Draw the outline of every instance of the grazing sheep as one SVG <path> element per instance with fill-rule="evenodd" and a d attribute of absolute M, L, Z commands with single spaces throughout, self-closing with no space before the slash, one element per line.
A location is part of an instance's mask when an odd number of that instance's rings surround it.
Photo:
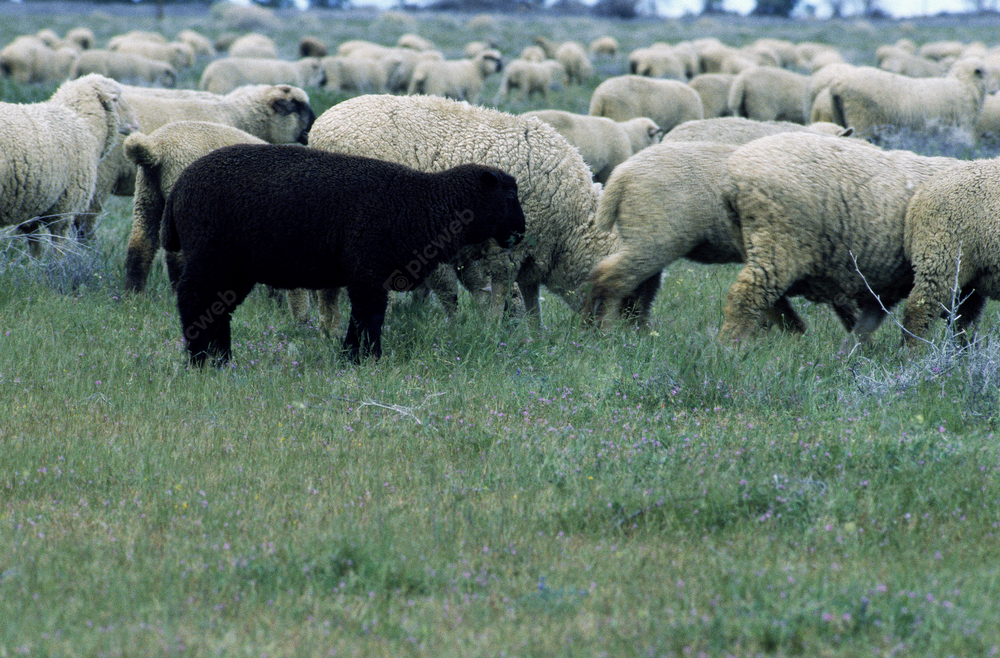
<path fill-rule="evenodd" d="M 178 33 L 177 38 L 179 42 L 185 43 L 191 47 L 196 56 L 203 56 L 214 57 L 216 53 L 216 49 L 208 38 L 193 30 L 189 29 L 185 29 Z"/>
<path fill-rule="evenodd" d="M 199 83 L 199 89 L 218 94 L 226 94 L 241 86 L 256 84 L 265 84 L 274 85 L 283 84 L 301 87 L 322 87 L 327 80 L 321 58 L 308 57 L 291 62 L 277 59 L 229 57 L 213 61 L 205 68 Z"/>
<path fill-rule="evenodd" d="M 81 51 L 93 48 L 96 43 L 96 39 L 92 29 L 85 27 L 77 27 L 69 30 L 63 40 L 64 43 Z"/>
<path fill-rule="evenodd" d="M 193 48 L 185 42 L 157 43 L 139 39 L 129 39 L 120 41 L 113 46 L 109 46 L 109 51 L 135 55 L 167 63 L 178 71 L 188 68 L 193 65 L 195 58 L 195 53 Z"/>
<path fill-rule="evenodd" d="M 400 36 L 396 44 L 397 47 L 420 51 L 427 51 L 436 50 L 437 46 L 432 42 L 414 33 L 407 33 Z"/>
<path fill-rule="evenodd" d="M 914 276 L 903 251 L 904 213 L 911 196 L 920 185 L 961 162 L 951 158 L 920 156 L 908 151 L 884 151 L 860 140 L 838 139 L 800 131 L 760 138 L 738 148 L 725 163 L 730 180 L 725 198 L 742 230 L 747 262 L 727 294 L 722 336 L 735 340 L 747 339 L 761 323 L 762 315 L 784 296 L 803 295 L 814 301 L 831 304 L 846 329 L 863 340 L 880 325 L 886 311 L 908 294 Z M 880 302 L 869 290 L 880 296 Z"/>
<path fill-rule="evenodd" d="M 681 80 L 687 80 L 685 67 L 680 57 L 675 54 L 672 47 L 660 47 L 653 46 L 634 49 L 629 56 L 629 74 L 655 78 Z"/>
<path fill-rule="evenodd" d="M 485 79 L 502 68 L 500 51 L 490 49 L 482 52 L 472 59 L 450 60 L 439 61 L 427 60 L 419 62 L 414 69 L 407 93 L 411 95 L 416 94 L 434 95 L 459 100 L 477 101 L 481 95 Z"/>
<path fill-rule="evenodd" d="M 729 109 L 734 116 L 744 117 L 761 121 L 787 121 L 802 124 L 808 122 L 807 93 L 810 77 L 805 75 L 779 68 L 764 66 L 759 66 L 744 71 L 736 76 L 730 88 L 728 103 Z"/>
<path fill-rule="evenodd" d="M 699 74 L 691 79 L 688 84 L 697 91 L 702 102 L 704 117 L 706 119 L 731 115 L 728 103 L 729 91 L 736 76 L 731 74 L 715 73 Z"/>
<path fill-rule="evenodd" d="M 980 113 L 986 93 L 996 91 L 996 82 L 979 59 L 970 58 L 956 61 L 945 78 L 912 78 L 887 72 L 873 67 L 857 67 L 838 76 L 830 86 L 834 122 L 847 127 L 853 127 L 860 136 L 869 137 L 881 126 L 888 125 L 919 130 L 932 126 L 953 126 L 971 131 Z"/>
<path fill-rule="evenodd" d="M 575 41 L 568 41 L 559 45 L 555 52 L 553 59 L 561 63 L 566 72 L 570 84 L 584 84 L 593 74 L 593 67 L 583 46 Z"/>
<path fill-rule="evenodd" d="M 407 93 L 415 68 L 420 61 L 442 61 L 445 57 L 438 51 L 418 51 L 401 48 L 396 48 L 387 52 L 379 60 L 384 68 L 386 79 L 385 87 L 389 91 L 395 93 Z"/>
<path fill-rule="evenodd" d="M 1000 299 L 1000 161 L 981 160 L 961 164 L 921 186 L 912 197 L 905 215 L 904 236 L 905 252 L 913 267 L 914 283 L 906 302 L 903 324 L 905 343 L 915 347 L 925 337 L 934 318 L 953 312 L 957 313 L 957 327 L 961 332 L 977 322 L 987 299 Z M 952 308 L 953 302 L 960 302 L 957 308 Z"/>
<path fill-rule="evenodd" d="M 365 57 L 349 56 L 330 56 L 320 59 L 324 72 L 326 89 L 345 91 L 356 91 L 364 93 L 377 93 L 385 91 L 387 87 L 387 81 L 386 68 L 381 61 Z"/>
<path fill-rule="evenodd" d="M 134 113 L 122 96 L 120 83 L 98 75 L 90 75 L 61 85 L 48 101 L 34 104 L 18 104 L 0 103 L 0 150 L 5 156 L 0 171 L 0 226 L 16 226 L 19 232 L 32 234 L 47 226 L 54 234 L 64 234 L 76 215 L 87 210 L 94 192 L 99 161 L 109 152 L 121 135 L 139 128 Z M 38 254 L 38 243 L 32 240 L 32 250 Z"/>
<path fill-rule="evenodd" d="M 518 90 L 521 101 L 537 93 L 547 100 L 549 90 L 555 86 L 566 83 L 568 79 L 564 67 L 556 60 L 546 60 L 539 62 L 517 59 L 506 65 L 504 69 L 504 74 L 494 102 L 507 98 L 512 90 Z"/>
<path fill-rule="evenodd" d="M 854 131 L 832 124 L 824 123 L 804 125 L 782 121 L 759 121 L 738 117 L 718 117 L 714 118 L 687 122 L 673 129 L 663 137 L 662 142 L 710 142 L 741 145 L 762 137 L 787 132 L 811 132 L 833 136 L 851 136 Z"/>
<path fill-rule="evenodd" d="M 933 77 L 941 77 L 947 73 L 947 67 L 936 61 L 903 52 L 879 59 L 878 68 L 889 72 L 916 78 Z"/>
<path fill-rule="evenodd" d="M 125 277 L 124 290 L 138 292 L 144 289 L 154 259 L 160 247 L 161 220 L 166 197 L 184 168 L 199 158 L 216 149 L 240 143 L 267 143 L 255 136 L 227 125 L 198 121 L 180 121 L 168 123 L 146 134 L 134 132 L 123 141 L 123 153 L 136 167 L 132 228 L 126 252 Z M 183 258 L 180 252 L 169 252 L 166 261 L 171 283 L 175 289 L 182 269 Z"/>
<path fill-rule="evenodd" d="M 937 61 L 948 59 L 957 59 L 961 57 L 968 46 L 960 41 L 937 41 L 923 44 L 916 52 L 918 56 Z"/>
<path fill-rule="evenodd" d="M 125 84 L 142 84 L 159 85 L 165 87 L 175 87 L 178 72 L 168 63 L 132 53 L 95 49 L 91 49 L 83 52 L 74 62 L 68 75 L 72 79 L 95 73 L 105 76 Z"/>
<path fill-rule="evenodd" d="M 677 125 L 686 121 L 704 118 L 701 99 L 697 92 L 686 83 L 674 80 L 653 79 L 640 76 L 629 75 L 610 78 L 599 85 L 592 94 L 588 114 L 595 116 L 603 116 L 618 121 L 644 116 L 650 118 L 662 129 L 667 132 Z"/>
<path fill-rule="evenodd" d="M 318 118 L 310 134 L 309 147 L 381 158 L 428 171 L 438 171 L 462 162 L 476 162 L 505 169 L 517 178 L 530 237 L 508 254 L 491 253 L 477 263 L 478 254 L 462 254 L 456 263 L 463 285 L 477 293 L 483 286 L 468 279 L 474 274 L 489 282 L 491 313 L 502 313 L 513 280 L 518 285 L 526 308 L 536 322 L 540 322 L 539 286 L 543 284 L 577 310 L 583 302 L 582 289 L 595 263 L 618 248 L 617 234 L 596 230 L 594 220 L 600 186 L 592 182 L 591 173 L 577 151 L 550 126 L 537 119 L 520 117 L 473 105 L 432 97 L 401 97 L 384 95 L 359 97 L 335 105 Z"/>
<path fill-rule="evenodd" d="M 33 83 L 60 82 L 67 79 L 72 65 L 79 53 L 71 48 L 61 47 L 57 49 L 51 48 L 42 40 L 35 36 L 19 36 L 0 50 L 0 77 L 9 78 L 23 84 Z"/>
<path fill-rule="evenodd" d="M 977 118 L 974 131 L 976 136 L 980 138 L 988 138 L 995 139 L 1000 137 L 1000 95 L 995 93 L 986 95 L 980 114 Z"/>
<path fill-rule="evenodd" d="M 278 59 L 277 47 L 274 41 L 267 36 L 257 33 L 248 33 L 233 40 L 226 49 L 229 57 L 235 57 L 257 59 Z"/>
<path fill-rule="evenodd" d="M 498 49 L 498 44 L 491 41 L 470 41 L 463 48 L 463 56 L 467 58 L 472 59 L 481 52 L 488 49 Z"/>
<path fill-rule="evenodd" d="M 636 153 L 657 142 L 662 132 L 653 121 L 645 117 L 636 118 L 621 123 L 602 117 L 575 114 L 559 110 L 540 110 L 523 113 L 525 117 L 535 117 L 550 125 L 581 153 L 585 163 L 590 167 L 596 181 L 602 183 L 606 182 L 613 169 Z"/>
<path fill-rule="evenodd" d="M 454 257 L 463 246 L 481 244 L 492 239 L 504 245 L 517 243 L 526 228 L 514 178 L 497 168 L 466 164 L 433 175 L 390 162 L 296 147 L 242 144 L 218 149 L 194 162 L 179 176 L 167 199 L 163 217 L 163 248 L 183 252 L 185 265 L 177 289 L 179 315 L 192 364 L 201 366 L 209 356 L 220 366 L 231 359 L 230 315 L 258 282 L 281 288 L 331 289 L 346 286 L 351 303 L 351 317 L 343 348 L 355 361 L 365 356 L 381 357 L 381 331 L 390 290 L 409 289 L 438 264 Z M 409 268 L 418 253 L 426 269 Z"/>
<path fill-rule="evenodd" d="M 608 36 L 604 36 L 593 39 L 589 45 L 589 52 L 591 56 L 614 57 L 617 55 L 619 48 L 619 43 L 614 37 Z"/>
<path fill-rule="evenodd" d="M 535 45 L 524 47 L 518 57 L 519 59 L 538 62 L 545 61 L 548 57 L 545 50 L 539 46 Z"/>
<path fill-rule="evenodd" d="M 305 36 L 300 39 L 298 46 L 298 52 L 300 57 L 323 57 L 327 56 L 328 52 L 327 46 L 323 41 L 316 37 L 310 36 Z"/>
<path fill-rule="evenodd" d="M 143 129 L 147 134 L 170 122 L 185 120 L 207 121 L 228 125 L 248 133 L 269 143 L 304 143 L 315 116 L 306 93 L 301 89 L 287 85 L 270 86 L 262 85 L 242 87 L 225 96 L 190 90 L 161 90 L 124 86 L 124 97 L 136 114 Z M 99 165 L 97 184 L 90 210 L 86 217 L 91 220 L 100 211 L 103 202 L 109 194 L 129 196 L 134 193 L 137 172 L 135 166 L 124 154 L 120 146 L 115 146 Z M 84 221 L 78 229 L 85 239 L 92 231 L 91 221 Z"/>

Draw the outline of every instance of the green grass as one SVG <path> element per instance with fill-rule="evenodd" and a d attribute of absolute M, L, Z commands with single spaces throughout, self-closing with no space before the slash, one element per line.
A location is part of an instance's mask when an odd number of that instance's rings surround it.
<path fill-rule="evenodd" d="M 855 348 L 828 308 L 794 300 L 810 329 L 802 338 L 770 332 L 738 351 L 716 341 L 724 297 L 737 269 L 677 263 L 666 270 L 651 332 L 587 332 L 556 296 L 544 294 L 542 331 L 485 319 L 463 295 L 459 317 L 449 321 L 437 303 L 399 299 L 386 323 L 384 359 L 358 367 L 339 358 L 336 338 L 293 323 L 284 307 L 258 289 L 234 314 L 234 365 L 222 370 L 188 370 L 173 298 L 158 266 L 146 295 L 125 297 L 120 289 L 132 199 L 115 199 L 100 223 L 96 249 L 31 263 L 13 238 L 0 244 L 0 546 L 0 655 L 358 656 L 734 656 L 991 655 L 1000 643 L 1000 450 L 998 446 L 997 311 L 992 301 L 980 326 L 983 340 L 957 355 L 939 347 L 912 358 L 901 352 L 898 329 L 887 323 L 867 346 Z M 525 20 L 524 35 L 546 28 L 557 38 L 609 31 L 636 41 L 714 33 L 734 44 L 753 32 L 740 24 L 701 21 L 604 25 Z M 850 24 L 772 24 L 760 29 L 800 40 L 864 33 Z M 460 18 L 429 17 L 425 34 L 458 48 Z M 577 108 L 589 92 L 569 89 L 552 99 L 557 107 Z M 365 22 L 344 23 L 350 31 L 372 38 Z M 512 43 L 520 22 L 500 23 Z M 971 39 L 971 24 L 946 35 Z M 318 105 L 341 100 L 318 93 Z"/>

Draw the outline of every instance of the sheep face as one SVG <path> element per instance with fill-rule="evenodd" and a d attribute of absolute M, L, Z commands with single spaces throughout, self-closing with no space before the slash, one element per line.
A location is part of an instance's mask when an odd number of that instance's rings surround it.
<path fill-rule="evenodd" d="M 316 116 L 305 94 L 299 90 L 287 85 L 280 85 L 274 88 L 273 96 L 269 104 L 276 120 L 271 123 L 270 133 L 265 141 L 276 143 L 294 143 L 307 144 L 308 135 Z"/>
<path fill-rule="evenodd" d="M 480 173 L 479 180 L 483 191 L 478 200 L 481 209 L 471 209 L 460 218 L 463 223 L 468 222 L 463 238 L 468 244 L 478 244 L 493 238 L 503 247 L 513 247 L 520 243 L 526 230 L 525 219 L 518 197 L 516 179 L 498 169 L 488 169 Z M 483 222 L 475 221 L 478 216 L 485 216 L 493 220 Z"/>

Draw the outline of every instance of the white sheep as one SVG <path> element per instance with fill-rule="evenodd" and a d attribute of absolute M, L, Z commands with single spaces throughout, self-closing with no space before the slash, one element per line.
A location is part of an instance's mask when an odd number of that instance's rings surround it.
<path fill-rule="evenodd" d="M 619 42 L 613 36 L 602 36 L 594 39 L 590 42 L 588 50 L 591 56 L 596 57 L 615 57 L 619 50 Z"/>
<path fill-rule="evenodd" d="M 758 66 L 746 70 L 736 76 L 730 87 L 728 102 L 729 110 L 733 115 L 762 121 L 787 121 L 803 124 L 807 122 L 811 105 L 807 106 L 807 93 L 810 77 L 784 69 L 767 66 Z"/>
<path fill-rule="evenodd" d="M 326 89 L 345 91 L 356 91 L 364 93 L 377 93 L 385 91 L 388 83 L 386 67 L 381 61 L 365 57 L 353 56 L 327 56 L 320 59 L 324 72 Z"/>
<path fill-rule="evenodd" d="M 464 284 L 469 273 L 484 271 L 489 275 L 492 312 L 502 312 L 512 280 L 517 282 L 526 307 L 536 320 L 540 317 L 539 286 L 543 284 L 577 310 L 583 302 L 583 287 L 594 264 L 619 248 L 616 234 L 596 230 L 594 220 L 599 190 L 579 153 L 550 126 L 535 118 L 526 118 L 436 97 L 359 96 L 334 106 L 318 118 L 310 133 L 309 146 L 394 161 L 425 171 L 440 171 L 462 161 L 498 166 L 517 178 L 520 200 L 527 221 L 527 237 L 509 253 L 493 251 L 477 266 L 468 253 L 455 263 Z M 410 266 L 420 269 L 419 254 Z"/>
<path fill-rule="evenodd" d="M 561 63 L 566 72 L 570 84 L 584 84 L 593 74 L 593 67 L 590 61 L 585 48 L 576 41 L 568 41 L 559 45 L 556 49 L 554 59 Z"/>
<path fill-rule="evenodd" d="M 1000 299 L 1000 186 L 1000 163 L 996 160 L 981 160 L 961 164 L 921 186 L 912 197 L 906 212 L 904 231 L 905 252 L 913 267 L 914 283 L 906 302 L 903 323 L 905 343 L 915 347 L 926 337 L 931 323 L 936 317 L 953 313 L 957 315 L 957 330 L 965 330 L 978 320 L 987 299 Z"/>
<path fill-rule="evenodd" d="M 961 129 L 972 130 L 980 113 L 986 93 L 996 91 L 996 81 L 979 59 L 971 58 L 956 61 L 945 78 L 914 78 L 886 72 L 872 67 L 860 67 L 840 73 L 830 86 L 834 122 L 854 128 L 859 135 L 869 137 L 881 126 L 888 125 L 920 130 L 933 126 L 955 126 Z"/>
<path fill-rule="evenodd" d="M 214 61 L 205 68 L 199 83 L 199 89 L 218 94 L 225 94 L 243 85 L 267 84 L 271 85 L 282 84 L 304 87 L 321 87 L 327 79 L 321 58 L 304 58 L 294 61 L 266 58 L 252 58 L 228 57 Z"/>
<path fill-rule="evenodd" d="M 995 93 L 986 95 L 980 114 L 977 119 L 974 132 L 977 137 L 996 139 L 1000 136 L 1000 95 Z"/>
<path fill-rule="evenodd" d="M 903 52 L 881 58 L 878 63 L 878 68 L 889 72 L 912 77 L 940 77 L 945 75 L 948 69 L 940 62 Z"/>
<path fill-rule="evenodd" d="M 687 79 L 685 66 L 681 58 L 676 55 L 672 47 L 661 47 L 652 46 L 634 49 L 629 56 L 629 70 L 630 74 L 656 78 L 683 80 Z"/>
<path fill-rule="evenodd" d="M 581 115 L 559 110 L 540 110 L 523 113 L 521 116 L 538 118 L 550 125 L 580 152 L 585 162 L 592 171 L 597 182 L 604 183 L 616 167 L 633 155 L 657 142 L 663 131 L 652 121 L 645 117 L 639 117 L 620 123 L 604 117 Z"/>
<path fill-rule="evenodd" d="M 432 42 L 414 33 L 407 33 L 400 36 L 397 41 L 396 46 L 400 48 L 404 48 L 419 51 L 428 51 L 437 49 L 436 45 Z"/>
<path fill-rule="evenodd" d="M 568 82 L 565 69 L 561 63 L 556 60 L 546 60 L 539 62 L 520 59 L 516 59 L 508 63 L 504 68 L 503 77 L 496 96 L 495 103 L 508 97 L 512 90 L 518 90 L 521 99 L 529 98 L 536 93 L 548 100 L 548 91 L 552 88 Z"/>
<path fill-rule="evenodd" d="M 328 55 L 328 49 L 325 43 L 317 37 L 311 36 L 304 36 L 299 40 L 298 47 L 298 53 L 300 57 L 324 57 Z"/>
<path fill-rule="evenodd" d="M 380 62 L 384 69 L 386 80 L 385 86 L 388 91 L 395 93 L 407 93 L 415 68 L 420 61 L 444 61 L 443 53 L 435 50 L 425 51 L 419 51 L 403 48 L 396 48 L 385 52 L 381 58 L 373 58 Z M 361 54 L 352 54 L 350 58 L 361 58 Z"/>
<path fill-rule="evenodd" d="M 187 44 L 191 47 L 196 56 L 202 56 L 215 57 L 216 51 L 211 41 L 203 35 L 191 29 L 185 29 L 177 34 L 177 40 Z"/>
<path fill-rule="evenodd" d="M 686 83 L 675 80 L 652 79 L 641 76 L 627 75 L 607 79 L 599 85 L 592 94 L 588 114 L 595 116 L 602 116 L 621 121 L 644 116 L 650 118 L 666 133 L 675 126 L 686 121 L 705 118 L 701 100 L 697 92 Z"/>
<path fill-rule="evenodd" d="M 69 30 L 63 40 L 64 43 L 80 51 L 86 50 L 94 47 L 96 43 L 96 38 L 94 33 L 90 28 L 84 27 L 76 27 Z"/>
<path fill-rule="evenodd" d="M 545 61 L 548 57 L 545 50 L 539 46 L 534 45 L 524 47 L 517 58 L 519 59 L 538 62 Z"/>
<path fill-rule="evenodd" d="M 179 71 L 191 67 L 195 59 L 194 49 L 189 44 L 182 42 L 156 43 L 140 39 L 126 39 L 120 41 L 113 46 L 109 46 L 109 51 L 136 55 L 170 64 L 174 69 Z"/>
<path fill-rule="evenodd" d="M 711 142 L 741 145 L 762 137 L 785 132 L 810 132 L 832 136 L 851 136 L 853 131 L 831 123 L 816 123 L 805 125 L 782 121 L 758 121 L 741 117 L 717 117 L 709 119 L 689 121 L 674 128 L 662 138 L 662 142 Z"/>
<path fill-rule="evenodd" d="M 502 69 L 500 51 L 490 49 L 482 52 L 472 59 L 450 60 L 439 61 L 427 60 L 419 62 L 415 67 L 407 93 L 411 95 L 416 94 L 434 95 L 459 100 L 477 101 L 481 95 L 485 79 Z"/>
<path fill-rule="evenodd" d="M 277 46 L 273 39 L 264 35 L 257 33 L 249 33 L 238 37 L 228 45 L 227 52 L 229 57 L 239 57 L 257 59 L 274 59 L 278 58 Z"/>
<path fill-rule="evenodd" d="M 99 49 L 92 49 L 83 52 L 74 62 L 68 75 L 72 79 L 95 73 L 100 74 L 126 84 L 146 84 L 172 87 L 176 85 L 177 71 L 169 63 L 128 52 L 122 52 Z"/>
<path fill-rule="evenodd" d="M 717 117 L 730 116 L 730 112 L 728 103 L 729 97 L 729 91 L 736 76 L 731 74 L 715 73 L 698 74 L 687 83 L 697 91 L 702 102 L 704 117 L 705 119 Z"/>
<path fill-rule="evenodd" d="M 271 143 L 305 143 L 307 133 L 315 118 L 308 96 L 302 89 L 288 85 L 270 86 L 243 86 L 224 96 L 192 90 L 162 90 L 123 86 L 123 96 L 135 113 L 144 131 L 150 132 L 170 122 L 186 120 L 206 121 L 228 125 Z M 128 197 L 134 193 L 136 170 L 134 164 L 126 158 L 120 145 L 115 146 L 99 166 L 97 183 L 88 218 L 96 217 L 109 193 Z M 90 224 L 84 221 L 81 232 L 86 236 L 93 230 Z"/>
<path fill-rule="evenodd" d="M 67 79 L 72 65 L 79 53 L 75 49 L 64 47 L 53 49 L 37 36 L 19 36 L 0 50 L 0 77 L 10 78 L 19 83 L 61 82 Z"/>
<path fill-rule="evenodd" d="M 920 156 L 908 151 L 886 151 L 860 140 L 834 138 L 806 132 L 783 133 L 758 139 L 739 147 L 725 163 L 730 182 L 724 198 L 741 228 L 747 261 L 727 295 L 724 323 L 720 335 L 735 340 L 745 339 L 759 327 L 764 316 L 782 297 L 802 295 L 813 301 L 831 304 L 846 329 L 862 340 L 877 328 L 890 308 L 908 294 L 912 278 L 903 243 L 905 211 L 911 196 L 920 185 L 961 162 L 952 158 Z"/>
<path fill-rule="evenodd" d="M 76 215 L 86 212 L 95 190 L 98 164 L 117 142 L 120 136 L 139 128 L 133 110 L 123 98 L 121 84 L 102 76 L 92 75 L 63 83 L 47 102 L 31 104 L 0 103 L 0 151 L 4 154 L 0 177 L 0 226 L 16 226 L 21 233 L 32 234 L 47 226 L 55 235 L 64 234 Z M 38 254 L 38 243 L 33 240 L 31 249 Z"/>

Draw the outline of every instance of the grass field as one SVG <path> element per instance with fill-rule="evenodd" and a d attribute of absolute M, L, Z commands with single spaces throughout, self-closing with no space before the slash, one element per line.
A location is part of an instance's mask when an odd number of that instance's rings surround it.
<path fill-rule="evenodd" d="M 769 332 L 738 352 L 717 342 L 722 303 L 737 268 L 677 262 L 665 272 L 651 332 L 590 333 L 557 297 L 544 294 L 542 331 L 486 319 L 463 296 L 460 316 L 450 322 L 437 304 L 400 299 L 386 325 L 383 360 L 355 367 L 339 359 L 336 338 L 292 322 L 285 308 L 258 289 L 234 314 L 234 366 L 223 370 L 189 371 L 172 294 L 158 266 L 147 294 L 127 297 L 120 291 L 132 199 L 116 198 L 101 218 L 96 250 L 29 262 L 18 239 L 4 238 L 0 267 L 0 656 L 829 656 L 986 656 L 1000 653 L 1000 477 L 997 307 L 991 301 L 971 348 L 943 339 L 919 357 L 902 353 L 898 328 L 888 322 L 868 345 L 856 348 L 827 308 L 795 300 L 810 328 L 803 338 Z M 504 52 L 516 53 L 536 34 L 583 40 L 610 32 L 628 49 L 651 42 L 712 35 L 736 46 L 762 36 L 833 42 L 858 63 L 868 63 L 876 46 L 902 37 L 992 42 L 996 27 L 985 19 L 876 24 L 765 22 L 732 19 L 618 22 L 514 17 L 495 21 Z M 463 16 L 418 15 L 415 19 L 293 14 L 270 31 L 290 54 L 299 35 L 310 32 L 332 43 L 356 36 L 388 43 L 413 27 L 452 54 L 473 37 Z M 103 38 L 130 28 L 160 29 L 169 36 L 190 25 L 213 37 L 229 27 L 208 13 L 171 16 L 161 26 L 147 14 L 51 12 L 3 6 L 0 36 L 87 24 Z M 555 95 L 554 106 L 582 111 L 596 82 Z M 40 100 L 53 90 L 4 85 L 3 100 Z M 597 66 L 603 76 L 624 72 L 625 54 Z M 319 112 L 342 98 L 317 91 L 311 95 Z M 915 147 L 937 153 L 948 145 L 916 139 Z M 519 111 L 542 106 L 533 101 L 502 108 Z"/>

